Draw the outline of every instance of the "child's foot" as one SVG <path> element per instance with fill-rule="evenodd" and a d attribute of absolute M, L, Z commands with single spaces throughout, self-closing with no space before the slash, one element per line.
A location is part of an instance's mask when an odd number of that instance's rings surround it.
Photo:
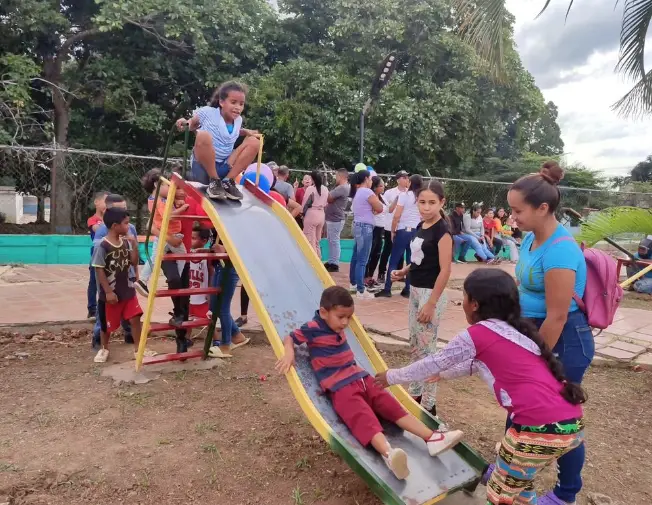
<path fill-rule="evenodd" d="M 372 300 L 375 298 L 374 294 L 369 291 L 365 289 L 365 291 L 356 293 L 356 297 L 357 299 L 366 300 Z"/>
<path fill-rule="evenodd" d="M 242 200 L 243 196 L 236 186 L 236 185 L 232 179 L 226 178 L 222 180 L 222 186 L 226 196 L 226 198 L 233 200 Z"/>
<path fill-rule="evenodd" d="M 150 296 L 149 295 L 149 291 L 146 283 L 139 279 L 140 280 L 137 280 L 134 286 L 137 292 L 143 296 L 146 297 Z"/>
<path fill-rule="evenodd" d="M 390 449 L 389 453 L 385 456 L 382 457 L 385 463 L 398 480 L 404 480 L 409 476 L 410 472 L 408 466 L 407 454 L 400 447 L 395 449 Z"/>
<path fill-rule="evenodd" d="M 227 198 L 225 190 L 220 179 L 211 179 L 207 188 L 206 193 L 209 198 L 216 200 L 223 200 Z"/>
<path fill-rule="evenodd" d="M 184 319 L 182 316 L 178 315 L 173 315 L 173 317 L 169 320 L 169 324 L 174 327 L 177 328 L 181 328 L 183 323 L 184 323 Z"/>
<path fill-rule="evenodd" d="M 235 321 L 235 323 L 239 328 L 247 324 L 248 321 L 247 316 L 239 316 Z"/>
<path fill-rule="evenodd" d="M 97 363 L 105 363 L 107 360 L 109 356 L 109 350 L 104 348 L 103 348 L 98 351 L 98 352 L 94 358 L 94 362 Z"/>
<path fill-rule="evenodd" d="M 463 432 L 459 430 L 452 430 L 454 431 L 443 432 L 435 431 L 427 442 L 426 441 L 429 453 L 433 457 L 455 446 L 463 437 Z"/>

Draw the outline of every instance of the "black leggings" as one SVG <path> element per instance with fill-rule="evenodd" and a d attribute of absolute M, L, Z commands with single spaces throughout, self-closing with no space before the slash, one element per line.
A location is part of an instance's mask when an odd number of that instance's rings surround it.
<path fill-rule="evenodd" d="M 365 277 L 373 277 L 375 271 L 380 259 L 383 242 L 383 236 L 385 231 L 383 227 L 375 226 L 373 230 L 372 241 L 372 245 L 369 260 L 367 265 Z"/>
<path fill-rule="evenodd" d="M 167 280 L 168 288 L 172 290 L 189 288 L 189 265 L 187 261 L 181 275 L 179 275 L 177 261 L 167 261 L 163 260 L 161 264 L 161 268 Z M 173 296 L 172 299 L 174 316 L 181 316 L 187 322 L 189 315 L 189 296 Z M 187 330 L 177 329 L 175 331 L 178 338 L 183 338 L 187 335 Z"/>
<path fill-rule="evenodd" d="M 391 231 L 384 230 L 384 241 L 378 269 L 379 275 L 385 275 L 387 271 L 388 264 L 391 253 L 392 248 Z M 397 269 L 403 268 L 404 261 L 402 256 Z M 373 242 L 372 245 L 373 248 Z"/>
<path fill-rule="evenodd" d="M 247 316 L 248 312 L 249 302 L 250 300 L 248 295 L 244 287 L 243 285 L 240 289 L 241 316 Z"/>

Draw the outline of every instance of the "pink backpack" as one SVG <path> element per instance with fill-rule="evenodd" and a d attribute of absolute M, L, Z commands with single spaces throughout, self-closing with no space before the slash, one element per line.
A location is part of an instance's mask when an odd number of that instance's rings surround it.
<path fill-rule="evenodd" d="M 590 326 L 601 330 L 605 329 L 613 323 L 615 314 L 623 295 L 623 290 L 619 283 L 619 274 L 616 261 L 609 255 L 603 251 L 592 248 L 586 248 L 582 242 L 581 247 L 586 261 L 587 275 L 585 291 L 583 300 L 575 293 L 573 297 L 579 307 L 586 315 Z M 575 240 L 571 237 L 563 237 L 553 242 L 555 243 L 566 240 Z"/>

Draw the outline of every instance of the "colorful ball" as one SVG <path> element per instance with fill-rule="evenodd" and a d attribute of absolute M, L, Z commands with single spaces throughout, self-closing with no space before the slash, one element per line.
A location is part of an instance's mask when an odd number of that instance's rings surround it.
<path fill-rule="evenodd" d="M 265 164 L 261 164 L 260 169 L 260 174 L 266 177 L 268 181 L 274 181 L 274 175 L 272 170 L 269 166 Z M 255 174 L 257 170 L 257 163 L 253 163 L 247 167 L 245 171 L 245 174 L 253 172 Z"/>
<path fill-rule="evenodd" d="M 357 163 L 354 168 L 354 172 L 359 172 L 363 170 L 367 170 L 367 166 L 363 163 Z"/>
<path fill-rule="evenodd" d="M 270 183 L 266 176 L 261 173 L 259 178 L 259 182 L 258 187 L 265 193 L 269 194 L 271 187 Z M 242 179 L 243 185 L 245 180 L 250 180 L 255 186 L 256 180 L 256 172 L 245 172 Z"/>
<path fill-rule="evenodd" d="M 287 207 L 287 204 L 284 197 L 279 193 L 277 191 L 271 190 L 269 193 L 269 195 L 285 208 Z"/>

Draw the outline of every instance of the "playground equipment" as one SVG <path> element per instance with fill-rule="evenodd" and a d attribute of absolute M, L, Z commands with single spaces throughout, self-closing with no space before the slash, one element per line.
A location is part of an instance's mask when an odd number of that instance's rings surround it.
<path fill-rule="evenodd" d="M 162 183 L 169 184 L 168 202 L 172 201 L 176 188 L 183 187 L 187 194 L 199 199 L 228 253 L 218 257 L 235 268 L 250 298 L 276 356 L 283 355 L 282 337 L 313 317 L 323 289 L 335 284 L 294 220 L 284 207 L 249 180 L 244 181 L 243 201 L 211 201 L 205 195 L 205 187 L 187 182 L 176 173 L 169 180 L 162 178 Z M 305 353 L 298 349 L 295 367 L 286 376 L 293 394 L 313 427 L 387 505 L 421 505 L 432 504 L 459 490 L 476 488 L 487 463 L 467 445 L 461 444 L 435 458 L 429 456 L 423 441 L 391 425 L 386 426 L 386 434 L 392 446 L 404 449 L 409 454 L 411 474 L 406 481 L 397 481 L 375 451 L 364 449 L 352 436 L 334 411 L 329 400 L 320 393 L 320 388 Z M 354 317 L 347 331 L 347 337 L 358 364 L 373 374 L 387 367 L 358 320 Z M 394 386 L 390 390 L 406 409 L 434 430 L 440 423 L 415 403 L 402 387 Z M 143 326 L 143 337 L 150 326 L 151 311 L 154 299 L 161 294 L 151 290 Z M 146 338 L 142 338 L 136 365 L 151 363 L 153 358 L 142 359 Z M 165 234 L 170 212 L 166 207 L 161 235 Z M 154 272 L 159 272 L 161 254 L 157 254 Z M 199 353 L 185 353 L 186 357 L 199 356 Z M 219 289 L 210 288 L 213 295 L 219 293 Z M 159 278 L 153 278 L 153 287 Z"/>

